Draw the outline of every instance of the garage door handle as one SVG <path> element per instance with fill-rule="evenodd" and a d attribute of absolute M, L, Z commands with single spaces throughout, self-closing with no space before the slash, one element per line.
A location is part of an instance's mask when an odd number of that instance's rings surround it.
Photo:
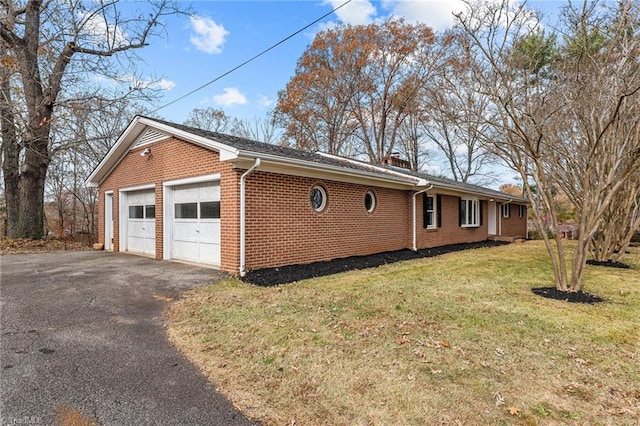
<path fill-rule="evenodd" d="M 195 230 L 196 234 L 197 233 L 201 232 L 199 230 Z"/>

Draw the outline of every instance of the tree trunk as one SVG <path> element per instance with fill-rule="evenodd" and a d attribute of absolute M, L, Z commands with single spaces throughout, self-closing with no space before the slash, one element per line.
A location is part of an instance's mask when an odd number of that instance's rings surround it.
<path fill-rule="evenodd" d="M 18 237 L 16 232 L 18 221 L 20 204 L 19 201 L 19 182 L 20 178 L 19 167 L 19 162 L 21 147 L 18 141 L 15 123 L 11 109 L 11 96 L 9 75 L 3 71 L 1 76 L 0 87 L 0 125 L 2 137 L 2 169 L 4 184 L 4 191 L 7 214 L 7 225 L 6 232 L 8 237 L 13 238 Z"/>
<path fill-rule="evenodd" d="M 44 235 L 44 197 L 46 173 L 50 161 L 48 150 L 48 140 L 49 128 L 48 124 L 44 124 L 34 129 L 32 126 L 30 138 L 25 138 L 24 143 L 27 148 L 20 176 L 19 191 L 20 206 L 16 232 L 21 238 L 41 239 Z"/>

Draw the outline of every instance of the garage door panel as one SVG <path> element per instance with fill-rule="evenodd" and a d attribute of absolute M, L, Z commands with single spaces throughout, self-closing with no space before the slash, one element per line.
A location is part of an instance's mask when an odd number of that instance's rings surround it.
<path fill-rule="evenodd" d="M 199 257 L 202 263 L 214 264 L 218 264 L 220 260 L 221 254 L 221 249 L 220 244 L 209 243 L 205 243 L 201 242 L 199 245 Z"/>
<path fill-rule="evenodd" d="M 126 192 L 126 198 L 128 218 L 127 219 L 127 251 L 135 252 L 152 255 L 155 255 L 155 190 L 147 190 Z"/>
<path fill-rule="evenodd" d="M 200 241 L 208 243 L 215 243 L 219 244 L 220 236 L 220 222 L 216 223 L 201 223 L 199 231 L 200 237 Z"/>
<path fill-rule="evenodd" d="M 182 260 L 215 265 L 219 265 L 221 256 L 220 249 L 220 220 L 214 217 L 219 216 L 220 189 L 219 182 L 207 182 L 173 187 L 173 204 L 174 216 L 172 225 L 171 250 L 171 257 Z M 196 204 L 196 208 L 187 208 L 191 205 Z"/>

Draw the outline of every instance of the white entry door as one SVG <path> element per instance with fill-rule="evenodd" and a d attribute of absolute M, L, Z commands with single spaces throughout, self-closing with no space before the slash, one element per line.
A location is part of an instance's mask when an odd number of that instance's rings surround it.
<path fill-rule="evenodd" d="M 127 227 L 127 250 L 131 252 L 141 253 L 151 255 L 155 255 L 155 194 L 154 190 L 141 190 L 127 193 L 128 218 Z"/>
<path fill-rule="evenodd" d="M 110 193 L 105 193 L 105 233 L 104 246 L 105 250 L 113 250 L 113 233 L 114 235 L 113 226 L 113 192 L 108 192 Z"/>
<path fill-rule="evenodd" d="M 488 201 L 488 234 L 491 235 L 496 235 L 496 222 L 497 224 L 496 215 L 496 202 L 492 201 Z"/>
<path fill-rule="evenodd" d="M 220 189 L 219 182 L 206 182 L 173 187 L 173 216 L 171 250 L 171 258 L 199 263 L 219 266 L 221 261 L 220 224 Z"/>

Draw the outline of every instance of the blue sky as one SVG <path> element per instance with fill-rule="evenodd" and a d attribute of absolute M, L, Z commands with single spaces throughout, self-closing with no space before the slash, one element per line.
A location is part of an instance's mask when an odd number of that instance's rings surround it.
<path fill-rule="evenodd" d="M 161 79 L 163 91 L 161 105 L 168 103 L 215 78 L 339 6 L 345 0 L 231 1 L 192 1 L 193 16 L 171 17 L 166 23 L 166 35 L 153 39 L 150 46 L 138 51 L 143 61 L 138 65 L 145 78 Z M 212 107 L 224 110 L 227 115 L 242 118 L 263 116 L 276 105 L 278 90 L 283 90 L 295 71 L 296 62 L 317 32 L 335 23 L 366 24 L 392 16 L 401 16 L 410 22 L 421 21 L 438 30 L 444 30 L 453 23 L 452 12 L 461 8 L 460 0 L 352 0 L 349 4 L 312 27 L 242 68 L 188 97 L 157 112 L 164 118 L 178 122 L 184 121 L 192 109 Z M 538 1 L 533 3 L 537 7 L 554 11 L 563 1 Z"/>

